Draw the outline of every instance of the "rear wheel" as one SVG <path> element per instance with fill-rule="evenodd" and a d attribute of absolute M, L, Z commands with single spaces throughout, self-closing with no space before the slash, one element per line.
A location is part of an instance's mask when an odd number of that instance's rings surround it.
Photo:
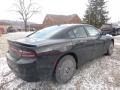
<path fill-rule="evenodd" d="M 107 51 L 107 55 L 112 55 L 114 46 L 113 42 L 111 42 Z"/>
<path fill-rule="evenodd" d="M 73 76 L 75 72 L 76 68 L 76 63 L 74 57 L 70 55 L 66 55 L 68 56 L 65 56 L 61 59 L 60 60 L 58 64 L 57 65 L 55 72 L 55 78 L 57 82 L 63 84 L 61 83 L 65 83 L 69 81 Z"/>

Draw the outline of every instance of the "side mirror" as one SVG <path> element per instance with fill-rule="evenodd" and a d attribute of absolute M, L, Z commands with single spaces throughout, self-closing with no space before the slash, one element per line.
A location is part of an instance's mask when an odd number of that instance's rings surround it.
<path fill-rule="evenodd" d="M 101 37 L 103 34 L 103 32 L 101 30 L 100 33 Z"/>

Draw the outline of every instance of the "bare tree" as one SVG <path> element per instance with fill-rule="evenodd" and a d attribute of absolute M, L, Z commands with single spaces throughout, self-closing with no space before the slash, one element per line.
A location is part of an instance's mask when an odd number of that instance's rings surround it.
<path fill-rule="evenodd" d="M 28 20 L 35 14 L 39 12 L 40 12 L 40 8 L 39 7 L 35 7 L 38 6 L 32 1 L 34 0 L 16 0 L 18 1 L 14 4 L 16 8 L 15 12 L 16 12 L 22 17 L 19 19 L 22 19 L 24 23 L 24 27 L 25 31 L 28 31 L 28 27 L 27 29 L 28 25 Z"/>

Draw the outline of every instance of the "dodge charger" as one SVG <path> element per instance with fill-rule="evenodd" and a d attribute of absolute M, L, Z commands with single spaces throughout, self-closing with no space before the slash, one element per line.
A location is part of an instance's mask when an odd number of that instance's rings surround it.
<path fill-rule="evenodd" d="M 32 33 L 32 34 L 20 39 L 16 39 L 12 40 L 13 39 L 8 39 L 9 49 L 6 55 L 8 65 L 15 74 L 18 77 L 26 81 L 30 82 L 34 82 L 42 80 L 50 80 L 48 79 L 55 81 L 59 83 L 65 83 L 69 81 L 74 75 L 77 68 L 87 62 L 103 55 L 110 55 L 113 53 L 114 43 L 114 38 L 110 35 L 103 35 L 100 30 L 91 25 L 83 24 L 62 24 L 60 25 L 50 26 Z"/>

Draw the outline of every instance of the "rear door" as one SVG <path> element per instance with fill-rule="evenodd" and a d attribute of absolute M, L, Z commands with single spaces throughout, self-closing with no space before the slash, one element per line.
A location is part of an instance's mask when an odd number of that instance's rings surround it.
<path fill-rule="evenodd" d="M 74 38 L 72 40 L 73 46 L 72 50 L 77 56 L 79 60 L 78 59 L 79 65 L 82 64 L 91 59 L 93 54 L 92 55 L 93 51 L 93 46 L 94 42 L 92 40 L 88 39 L 88 37 L 87 33 L 84 28 L 83 26 L 79 26 L 74 28 L 69 32 L 69 36 L 70 34 L 71 38 Z M 75 38 L 74 36 L 75 34 Z"/>
<path fill-rule="evenodd" d="M 87 31 L 89 36 L 88 37 L 88 38 L 93 40 L 95 44 L 94 43 L 94 48 L 93 52 L 94 52 L 93 56 L 94 58 L 99 56 L 103 54 L 104 52 L 105 54 L 105 42 L 106 38 L 104 36 L 100 36 L 100 31 L 99 33 L 98 29 L 94 28 L 96 27 L 86 25 L 85 28 Z"/>

